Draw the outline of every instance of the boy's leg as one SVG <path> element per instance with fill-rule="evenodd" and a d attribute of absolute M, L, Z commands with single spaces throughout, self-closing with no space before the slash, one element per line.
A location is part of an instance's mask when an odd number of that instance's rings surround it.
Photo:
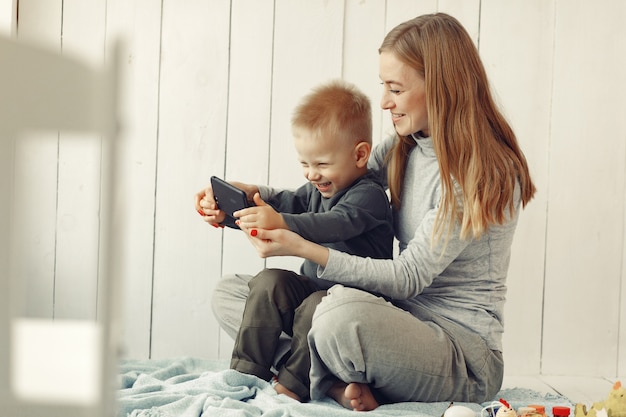
<path fill-rule="evenodd" d="M 218 283 L 213 293 L 211 306 L 212 306 L 213 313 L 221 328 L 234 340 L 236 339 L 241 323 L 246 302 L 249 292 L 249 282 L 253 277 L 252 275 L 242 274 L 225 275 Z M 290 350 L 291 337 L 284 333 L 282 333 L 273 363 L 275 367 Z"/>
<path fill-rule="evenodd" d="M 288 389 L 298 395 L 301 401 L 308 401 L 310 392 L 310 381 L 309 374 L 311 361 L 307 338 L 308 333 L 311 328 L 312 318 L 316 308 L 322 298 L 326 295 L 327 290 L 315 292 L 305 299 L 296 310 L 294 319 L 292 343 L 291 344 L 291 355 L 282 368 L 279 370 L 278 379 L 281 384 Z"/>
<path fill-rule="evenodd" d="M 241 372 L 255 375 L 268 381 L 273 375 L 270 370 L 275 356 L 281 332 L 292 334 L 295 311 L 305 298 L 317 290 L 317 286 L 309 279 L 290 271 L 275 269 L 267 269 L 262 271 L 249 282 L 250 291 L 246 303 L 240 328 L 236 338 L 231 361 L 231 368 Z"/>

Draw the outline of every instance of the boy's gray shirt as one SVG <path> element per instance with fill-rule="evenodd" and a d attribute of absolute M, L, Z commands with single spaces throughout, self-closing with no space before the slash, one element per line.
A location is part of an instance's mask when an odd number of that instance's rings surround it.
<path fill-rule="evenodd" d="M 329 248 L 350 254 L 378 259 L 393 257 L 393 239 L 392 214 L 387 195 L 379 179 L 371 171 L 359 178 L 350 186 L 329 198 L 324 198 L 321 193 L 309 182 L 295 190 L 278 190 L 264 186 L 259 186 L 259 191 L 262 199 L 280 213 L 290 230 L 310 241 L 318 243 Z M 327 280 L 318 279 L 316 274 L 318 265 L 306 259 L 301 267 L 300 273 L 312 279 L 324 290 L 335 284 Z"/>
<path fill-rule="evenodd" d="M 479 239 L 460 240 L 460 229 L 458 221 L 443 252 L 445 233 L 441 243 L 431 246 L 431 237 L 441 197 L 441 186 L 438 163 L 431 138 L 416 139 L 417 146 L 411 151 L 407 164 L 400 210 L 394 210 L 394 227 L 400 246 L 400 253 L 394 260 L 381 260 L 367 259 L 331 250 L 326 267 L 318 269 L 318 277 L 349 286 L 357 286 L 371 292 L 383 294 L 391 298 L 396 305 L 423 319 L 435 315 L 465 327 L 481 335 L 491 349 L 502 351 L 503 313 L 506 291 L 506 279 L 510 256 L 510 251 L 520 207 L 519 183 L 514 194 L 515 213 L 503 225 L 494 225 Z M 393 135 L 375 148 L 370 159 L 370 168 L 379 174 L 386 184 L 385 156 L 395 140 Z"/>

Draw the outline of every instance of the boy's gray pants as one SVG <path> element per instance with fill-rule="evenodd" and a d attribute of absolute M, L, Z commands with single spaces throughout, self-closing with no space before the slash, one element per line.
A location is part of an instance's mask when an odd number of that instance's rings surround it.
<path fill-rule="evenodd" d="M 291 271 L 280 269 L 264 269 L 248 282 L 250 290 L 244 311 L 241 326 L 235 342 L 230 365 L 231 369 L 256 376 L 269 381 L 275 373 L 271 371 L 272 366 L 278 374 L 278 381 L 286 388 L 297 395 L 303 401 L 308 400 L 310 395 L 310 355 L 307 337 L 311 327 L 313 315 L 321 299 L 326 295 L 326 291 L 319 288 L 313 280 Z M 274 362 L 276 351 L 280 343 L 280 337 L 283 332 L 291 336 L 290 351 L 278 365 Z"/>

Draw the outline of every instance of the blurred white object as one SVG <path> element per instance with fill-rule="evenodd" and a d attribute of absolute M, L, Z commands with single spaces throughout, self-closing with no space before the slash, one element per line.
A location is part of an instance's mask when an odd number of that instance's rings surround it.
<path fill-rule="evenodd" d="M 113 225 L 116 216 L 113 186 L 116 182 L 114 165 L 117 133 L 117 67 L 119 47 L 115 48 L 110 69 L 95 69 L 79 61 L 40 47 L 0 35 L 0 163 L 0 322 L 0 408 L 3 416 L 38 417 L 58 416 L 69 417 L 81 416 L 100 417 L 115 415 L 114 381 L 117 349 L 117 309 L 112 305 L 118 297 L 119 286 L 118 258 Z M 97 133 L 102 136 L 102 208 L 100 224 L 101 239 L 99 313 L 98 321 L 72 321 L 20 318 L 21 289 L 12 267 L 12 225 L 13 164 L 14 145 L 21 133 L 32 129 L 55 131 L 81 131 Z M 47 221 L 43 216 L 35 221 Z"/>
<path fill-rule="evenodd" d="M 14 318 L 12 325 L 12 379 L 15 396 L 21 400 L 37 402 L 62 403 L 75 403 L 87 406 L 97 403 L 100 395 L 102 374 L 102 364 L 100 360 L 102 353 L 101 331 L 95 322 L 83 320 L 71 320 L 55 321 L 52 326 L 49 320 Z M 56 360 L 60 358 L 71 358 L 71 361 Z"/>
<path fill-rule="evenodd" d="M 453 405 L 447 408 L 443 415 L 445 417 L 476 417 L 477 413 L 471 409 L 465 406 Z"/>

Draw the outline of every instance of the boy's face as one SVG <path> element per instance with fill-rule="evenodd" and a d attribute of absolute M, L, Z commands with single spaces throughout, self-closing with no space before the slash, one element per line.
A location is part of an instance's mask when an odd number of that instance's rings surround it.
<path fill-rule="evenodd" d="M 305 178 L 315 186 L 325 198 L 330 198 L 340 191 L 348 187 L 359 177 L 364 174 L 364 169 L 357 166 L 356 143 L 350 138 L 336 138 L 328 136 L 313 135 L 312 132 L 299 128 L 294 135 L 294 142 L 297 154 L 302 167 Z"/>

